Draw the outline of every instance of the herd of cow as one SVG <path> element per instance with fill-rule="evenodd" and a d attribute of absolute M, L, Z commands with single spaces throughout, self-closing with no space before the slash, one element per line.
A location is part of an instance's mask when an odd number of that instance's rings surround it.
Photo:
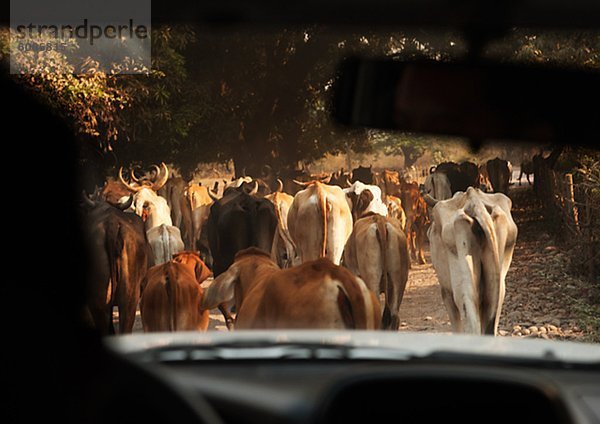
<path fill-rule="evenodd" d="M 260 178 L 242 177 L 208 187 L 171 176 L 165 163 L 139 178 L 132 171 L 128 182 L 120 169 L 117 179 L 110 179 L 92 195 L 85 195 L 82 207 L 94 258 L 86 317 L 102 334 L 114 333 L 112 309 L 118 307 L 119 333 L 132 332 L 138 304 L 144 331 L 207 330 L 209 309 L 220 308 L 229 329 L 269 328 L 398 329 L 400 308 L 411 262 L 425 263 L 423 248 L 427 234 L 430 245 L 431 260 L 437 274 L 453 331 L 495 335 L 503 302 L 505 276 L 510 265 L 518 230 L 511 216 L 511 200 L 506 196 L 512 172 L 509 162 L 497 158 L 479 166 L 469 162 L 441 164 L 431 169 L 422 186 L 396 171 L 373 172 L 371 168 L 360 167 L 347 174 L 340 170 L 331 175 Z M 214 282 L 203 289 L 201 283 L 213 274 Z"/>

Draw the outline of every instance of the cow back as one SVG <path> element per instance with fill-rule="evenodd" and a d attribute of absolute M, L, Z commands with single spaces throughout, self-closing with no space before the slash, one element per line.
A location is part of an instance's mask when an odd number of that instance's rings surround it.
<path fill-rule="evenodd" d="M 277 224 L 277 221 L 273 204 L 267 199 L 253 197 L 243 192 L 232 191 L 211 206 L 208 222 L 208 239 L 213 258 L 213 270 L 216 277 L 228 269 L 231 265 L 237 252 L 253 246 L 270 252 Z"/>

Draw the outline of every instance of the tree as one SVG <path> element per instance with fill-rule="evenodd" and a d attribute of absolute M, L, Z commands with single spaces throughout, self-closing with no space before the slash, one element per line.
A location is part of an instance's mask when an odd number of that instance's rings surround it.
<path fill-rule="evenodd" d="M 409 167 L 430 144 L 431 138 L 412 134 L 389 133 L 337 126 L 330 118 L 330 98 L 338 61 L 348 55 L 388 56 L 398 59 L 424 57 L 439 60 L 446 60 L 466 54 L 466 48 L 457 35 L 450 33 L 429 33 L 425 31 L 382 33 L 359 31 L 340 33 L 322 26 L 278 30 L 270 33 L 235 31 L 221 33 L 184 25 L 161 25 L 152 28 L 152 70 L 144 75 L 109 75 L 96 71 L 91 61 L 88 74 L 74 76 L 58 56 L 50 67 L 32 77 L 17 77 L 19 81 L 43 97 L 48 104 L 73 125 L 86 147 L 88 161 L 103 158 L 103 167 L 133 163 L 145 165 L 162 161 L 174 163 L 187 175 L 201 162 L 234 160 L 236 173 L 260 175 L 266 165 L 279 172 L 322 157 L 327 153 L 382 151 L 387 154 L 402 153 Z M 587 66 L 597 66 L 600 41 L 597 35 L 582 33 L 581 38 L 564 40 L 551 34 L 535 34 L 525 31 L 513 31 L 498 48 L 489 49 L 485 55 L 513 60 L 547 60 L 583 62 Z M 0 42 L 0 54 L 6 55 L 8 41 Z M 577 42 L 584 46 L 584 53 L 578 51 Z"/>

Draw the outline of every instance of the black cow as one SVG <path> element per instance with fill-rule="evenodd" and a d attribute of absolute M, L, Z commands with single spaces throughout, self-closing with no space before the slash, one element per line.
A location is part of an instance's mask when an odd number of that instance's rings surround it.
<path fill-rule="evenodd" d="M 512 172 L 512 168 L 508 161 L 498 158 L 487 161 L 487 168 L 488 176 L 494 192 L 498 193 L 499 192 L 507 195 L 509 187 Z"/>
<path fill-rule="evenodd" d="M 224 190 L 224 195 L 228 193 L 242 190 L 246 193 L 252 195 L 258 195 L 262 197 L 271 193 L 272 189 L 270 188 L 269 184 L 262 179 L 258 178 L 258 179 L 253 178 L 251 182 L 243 182 L 237 187 L 229 187 Z M 232 178 L 232 181 L 235 181 L 235 178 Z"/>
<path fill-rule="evenodd" d="M 520 186 L 521 184 L 521 180 L 523 175 L 525 175 L 528 183 L 532 185 L 530 178 L 530 176 L 534 174 L 534 168 L 533 161 L 524 160 L 521 164 L 520 168 L 520 172 L 518 178 L 518 182 Z"/>
<path fill-rule="evenodd" d="M 279 175 L 279 179 L 281 179 L 283 183 L 283 189 L 282 191 L 293 196 L 299 191 L 304 188 L 293 181 L 308 182 L 312 180 L 311 174 L 305 170 L 283 170 Z"/>
<path fill-rule="evenodd" d="M 137 305 L 140 298 L 141 282 L 147 270 L 151 254 L 147 240 L 143 220 L 134 213 L 126 213 L 103 201 L 92 201 L 86 198 L 87 241 L 93 256 L 87 302 L 87 311 L 94 327 L 103 335 L 115 333 L 112 317 L 112 310 L 115 305 L 119 313 L 119 333 L 132 333 Z"/>
<path fill-rule="evenodd" d="M 277 220 L 273 203 L 266 199 L 251 195 L 242 188 L 236 190 L 228 190 L 226 194 L 212 205 L 207 223 L 208 227 L 208 240 L 213 259 L 213 271 L 215 278 L 224 272 L 233 264 L 236 253 L 249 247 L 257 247 L 268 252 L 271 248 L 277 225 Z M 229 329 L 233 321 L 225 305 L 220 305 L 219 307 L 225 318 Z"/>
<path fill-rule="evenodd" d="M 464 162 L 460 164 L 453 162 L 444 162 L 435 167 L 434 172 L 440 172 L 446 174 L 450 183 L 452 195 L 459 191 L 466 192 L 467 188 L 471 186 L 479 189 L 479 171 L 476 164 L 469 162 Z"/>
<path fill-rule="evenodd" d="M 351 186 L 350 181 L 350 177 L 349 173 L 345 172 L 343 168 L 342 167 L 339 171 L 333 172 L 330 179 L 328 183 L 330 185 L 336 185 L 342 188 L 346 188 Z"/>
<path fill-rule="evenodd" d="M 479 167 L 473 162 L 466 161 L 461 163 L 460 163 L 459 167 L 462 175 L 463 175 L 464 184 L 467 184 L 464 191 L 469 187 L 480 188 L 480 182 Z"/>
<path fill-rule="evenodd" d="M 352 170 L 351 182 L 353 183 L 359 181 L 365 184 L 374 184 L 374 175 L 372 171 L 372 166 L 366 167 L 359 166 L 359 167 Z"/>

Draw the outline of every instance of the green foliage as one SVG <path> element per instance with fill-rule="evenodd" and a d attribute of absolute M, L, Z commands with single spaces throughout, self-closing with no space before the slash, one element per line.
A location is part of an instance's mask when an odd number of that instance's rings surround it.
<path fill-rule="evenodd" d="M 297 162 L 317 160 L 328 153 L 381 151 L 384 155 L 403 154 L 406 167 L 415 162 L 436 140 L 428 136 L 343 128 L 332 123 L 329 113 L 331 89 L 335 81 L 336 66 L 341 58 L 352 55 L 375 56 L 387 55 L 399 59 L 425 57 L 437 60 L 448 60 L 466 54 L 465 44 L 457 34 L 417 30 L 413 32 L 386 32 L 360 31 L 340 33 L 325 27 L 282 29 L 268 33 L 237 31 L 204 31 L 188 25 L 161 25 L 152 29 L 152 70 L 143 75 L 108 75 L 96 71 L 93 62 L 88 63 L 88 73 L 73 76 L 63 58 L 58 55 L 49 63 L 36 64 L 34 57 L 23 57 L 42 72 L 33 76 L 17 77 L 20 82 L 39 94 L 53 109 L 66 118 L 86 142 L 105 154 L 116 155 L 118 164 L 132 162 L 148 164 L 162 161 L 175 163 L 185 172 L 192 171 L 199 162 L 235 160 L 239 172 L 245 166 L 249 173 L 257 173 L 265 163 L 276 169 L 296 166 Z M 537 34 L 516 29 L 505 39 L 487 52 L 487 56 L 520 61 L 540 61 L 561 64 L 570 63 L 595 68 L 599 65 L 600 39 L 598 34 Z M 6 62 L 9 45 L 8 31 L 0 32 L 0 59 Z M 433 161 L 444 160 L 438 151 L 431 151 Z"/>
<path fill-rule="evenodd" d="M 380 151 L 387 155 L 403 155 L 405 160 L 404 165 L 406 167 L 413 165 L 423 154 L 427 150 L 433 150 L 434 155 L 437 151 L 439 157 L 439 151 L 433 149 L 439 140 L 437 138 L 420 134 L 404 133 L 377 131 L 369 131 L 373 151 Z M 441 162 L 444 159 L 439 158 Z"/>
<path fill-rule="evenodd" d="M 201 93 L 199 89 L 189 77 L 186 58 L 184 53 L 196 40 L 195 32 L 191 26 L 179 26 L 176 30 L 170 26 L 159 26 L 152 29 L 152 71 L 147 74 L 130 75 L 120 80 L 121 87 L 130 94 L 132 99 L 128 109 L 122 115 L 125 132 L 121 143 L 115 143 L 114 149 L 121 162 L 140 161 L 146 163 L 156 163 L 162 161 L 173 161 L 180 150 L 184 140 L 189 136 L 190 129 L 205 117 L 203 108 L 197 106 Z"/>
<path fill-rule="evenodd" d="M 85 140 L 94 139 L 102 149 L 107 149 L 117 138 L 120 131 L 119 112 L 125 108 L 130 98 L 128 94 L 118 87 L 116 76 L 97 71 L 99 64 L 88 58 L 82 65 L 83 73 L 76 75 L 73 67 L 67 60 L 64 54 L 56 50 L 42 55 L 35 51 L 21 52 L 12 59 L 31 72 L 14 76 L 19 82 L 40 96 L 43 101 L 60 116 L 73 126 L 75 132 Z M 1 59 L 6 62 L 10 51 L 16 41 L 12 40 L 8 29 L 2 29 L 0 39 Z M 66 48 L 70 49 L 77 48 L 75 41 L 70 41 Z"/>

